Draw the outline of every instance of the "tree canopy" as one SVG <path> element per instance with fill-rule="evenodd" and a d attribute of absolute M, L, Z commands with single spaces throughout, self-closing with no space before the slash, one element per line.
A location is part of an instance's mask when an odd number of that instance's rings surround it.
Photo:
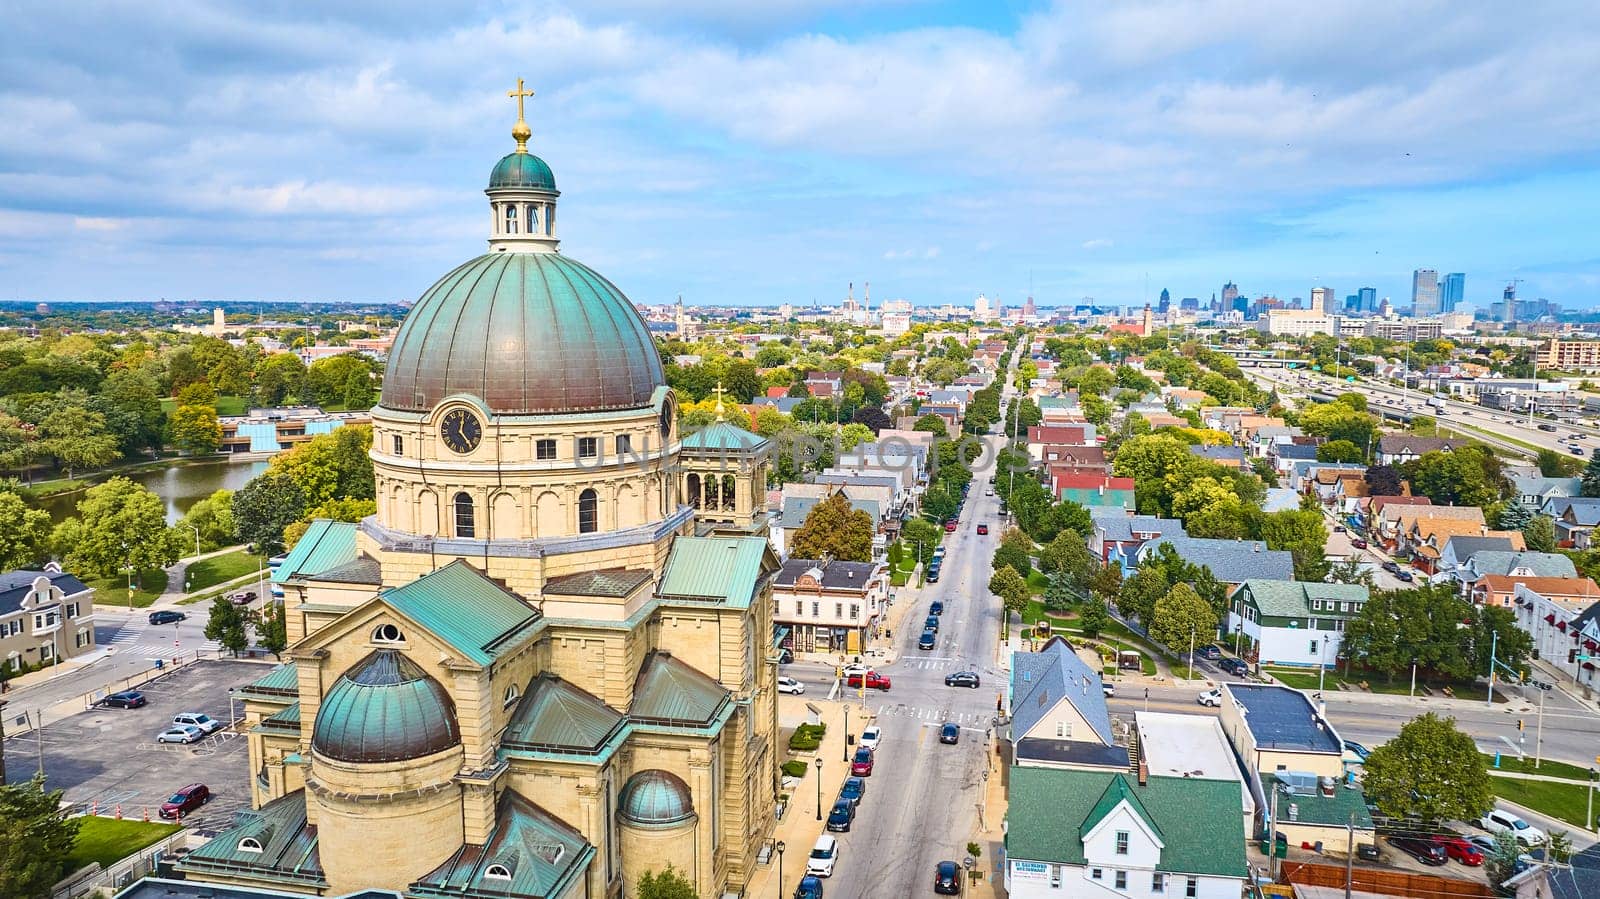
<path fill-rule="evenodd" d="M 1492 806 L 1493 796 L 1485 762 L 1472 737 L 1457 729 L 1454 717 L 1441 718 L 1429 712 L 1403 725 L 1396 737 L 1373 749 L 1364 764 L 1363 791 L 1385 816 L 1435 822 L 1454 820 L 1477 820 Z"/>
<path fill-rule="evenodd" d="M 67 874 L 68 861 L 82 819 L 67 817 L 61 806 L 63 791 L 45 792 L 43 778 L 37 777 L 31 781 L 0 785 L 0 897 L 24 899 L 51 895 L 54 884 Z"/>
<path fill-rule="evenodd" d="M 88 489 L 77 507 L 78 515 L 56 527 L 54 538 L 69 568 L 94 576 L 108 576 L 129 568 L 139 571 L 165 567 L 178 561 L 182 544 L 166 525 L 164 502 L 151 491 L 127 478 L 115 477 Z"/>
<path fill-rule="evenodd" d="M 862 562 L 870 561 L 875 525 L 870 514 L 853 508 L 844 494 L 836 492 L 815 505 L 808 513 L 804 522 L 794 535 L 791 545 L 791 555 L 796 558 L 820 559 L 826 556 L 837 560 Z"/>
<path fill-rule="evenodd" d="M 1153 619 L 1148 625 L 1149 636 L 1175 651 L 1180 651 L 1192 642 L 1203 643 L 1215 638 L 1219 617 L 1213 607 L 1186 583 L 1177 583 L 1155 605 Z"/>

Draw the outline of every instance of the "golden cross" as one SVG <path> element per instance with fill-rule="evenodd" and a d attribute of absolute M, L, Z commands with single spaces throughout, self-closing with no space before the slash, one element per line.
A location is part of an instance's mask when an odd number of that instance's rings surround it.
<path fill-rule="evenodd" d="M 513 136 L 517 143 L 517 151 L 526 153 L 526 143 L 531 135 L 531 130 L 525 121 L 524 108 L 524 98 L 534 96 L 535 92 L 530 89 L 524 89 L 524 80 L 518 77 L 516 89 L 507 92 L 507 96 L 516 99 L 518 112 L 517 119 L 513 129 Z"/>
<path fill-rule="evenodd" d="M 722 398 L 724 392 L 720 378 L 717 382 L 715 390 L 716 398 L 716 414 L 718 420 L 723 420 L 723 407 Z"/>

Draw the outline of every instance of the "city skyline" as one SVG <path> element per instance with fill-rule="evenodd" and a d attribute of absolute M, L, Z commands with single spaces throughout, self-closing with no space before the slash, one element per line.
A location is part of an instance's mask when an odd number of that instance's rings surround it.
<path fill-rule="evenodd" d="M 850 280 L 873 282 L 878 298 L 968 304 L 981 292 L 999 303 L 1143 305 L 1161 292 L 1206 300 L 1232 279 L 1250 296 L 1308 297 L 1313 286 L 1367 286 L 1405 306 L 1416 268 L 1466 274 L 1462 306 L 1484 310 L 1514 278 L 1521 294 L 1583 310 L 1600 299 L 1600 263 L 1586 244 L 1588 199 L 1600 192 L 1595 115 L 1577 92 L 1600 31 L 1586 10 L 1532 20 L 1516 11 L 1440 9 L 1421 49 L 1409 8 L 1317 10 L 1287 22 L 1263 8 L 1015 6 L 1002 9 L 953 2 L 844 4 L 800 1 L 753 9 L 710 1 L 659 15 L 629 1 L 531 13 L 497 5 L 469 14 L 425 7 L 389 13 L 349 4 L 310 17 L 214 5 L 183 15 L 104 9 L 71 27 L 51 8 L 0 13 L 21 49 L 2 63 L 9 89 L 0 102 L 14 128 L 0 141 L 0 293 L 17 300 L 414 300 L 440 266 L 480 246 L 481 159 L 501 146 L 513 112 L 505 91 L 526 77 L 534 148 L 561 173 L 561 188 L 594 198 L 562 221 L 567 252 L 605 268 L 640 303 L 837 304 Z M 1360 40 L 1380 64 L 1351 67 L 1340 45 Z M 130 42 L 153 48 L 143 55 L 108 52 Z"/>

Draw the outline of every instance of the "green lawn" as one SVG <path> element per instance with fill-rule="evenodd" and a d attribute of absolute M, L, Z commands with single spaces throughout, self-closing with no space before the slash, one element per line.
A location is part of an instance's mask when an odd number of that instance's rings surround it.
<path fill-rule="evenodd" d="M 110 577 L 86 580 L 86 585 L 95 589 L 95 601 L 98 606 L 128 606 L 128 577 L 124 572 Z M 167 575 L 164 569 L 156 568 L 136 574 L 133 598 L 133 605 L 140 608 L 150 606 L 167 588 Z"/>
<path fill-rule="evenodd" d="M 188 566 L 186 570 L 187 592 L 198 591 L 257 571 L 260 567 L 260 557 L 241 549 L 230 553 L 206 559 Z"/>
<path fill-rule="evenodd" d="M 86 816 L 80 819 L 81 825 L 72 851 L 69 857 L 69 870 L 75 870 L 93 862 L 108 866 L 182 829 L 179 824 L 147 823 L 139 820 Z"/>
<path fill-rule="evenodd" d="M 1589 778 L 1588 770 L 1581 766 L 1544 759 L 1536 770 L 1533 758 L 1517 759 L 1514 754 L 1506 753 L 1501 756 L 1500 770 L 1565 778 L 1577 781 L 1585 781 Z M 1485 754 L 1484 758 L 1493 773 L 1493 756 Z M 1533 725 L 1529 722 L 1528 726 L 1531 730 Z"/>
<path fill-rule="evenodd" d="M 1587 827 L 1585 820 L 1587 797 L 1586 784 L 1525 780 L 1490 775 L 1491 785 L 1495 795 L 1579 827 Z"/>
<path fill-rule="evenodd" d="M 1287 686 L 1301 690 L 1316 691 L 1318 687 L 1318 673 L 1313 670 L 1270 667 L 1262 670 Z M 1342 681 L 1335 671 L 1327 671 L 1324 676 L 1324 690 L 1338 689 Z"/>
<path fill-rule="evenodd" d="M 1032 591 L 1036 594 L 1043 594 L 1049 585 L 1049 577 L 1042 572 L 1036 569 L 1031 569 L 1026 579 L 1027 584 Z"/>

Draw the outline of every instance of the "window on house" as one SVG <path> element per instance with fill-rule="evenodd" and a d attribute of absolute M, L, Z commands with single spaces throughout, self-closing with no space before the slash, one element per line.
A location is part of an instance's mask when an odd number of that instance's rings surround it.
<path fill-rule="evenodd" d="M 79 611 L 79 605 L 76 603 L 71 603 L 66 606 L 66 617 L 70 619 L 78 617 Z"/>
<path fill-rule="evenodd" d="M 1163 874 L 1158 872 L 1152 874 L 1151 893 L 1164 893 L 1165 878 Z"/>
<path fill-rule="evenodd" d="M 851 620 L 858 620 L 860 613 L 860 605 L 852 603 L 850 607 L 850 616 Z"/>
<path fill-rule="evenodd" d="M 1103 872 L 1101 868 L 1091 868 L 1091 879 L 1096 880 L 1103 880 Z"/>
<path fill-rule="evenodd" d="M 835 603 L 835 618 L 843 618 L 843 603 Z"/>
<path fill-rule="evenodd" d="M 1062 882 L 1062 865 L 1051 865 L 1050 874 L 1050 887 L 1053 889 L 1060 889 Z"/>
<path fill-rule="evenodd" d="M 263 850 L 262 844 L 256 839 L 251 837 L 245 837 L 240 840 L 237 845 L 238 850 L 242 852 L 261 853 Z"/>
<path fill-rule="evenodd" d="M 453 501 L 455 525 L 455 536 L 459 538 L 475 538 L 475 515 L 472 497 L 464 491 L 456 494 Z"/>
<path fill-rule="evenodd" d="M 393 455 L 399 456 L 404 454 L 403 449 L 403 439 L 402 435 L 392 435 L 392 449 Z"/>
<path fill-rule="evenodd" d="M 1066 739 L 1070 738 L 1070 725 L 1066 722 L 1058 722 L 1056 725 L 1056 737 L 1059 739 Z"/>
<path fill-rule="evenodd" d="M 552 439 L 539 439 L 535 443 L 536 460 L 552 460 L 556 458 L 556 440 Z"/>
<path fill-rule="evenodd" d="M 1127 872 L 1122 870 L 1118 870 L 1114 872 L 1114 887 L 1119 890 L 1125 890 L 1127 887 Z"/>
<path fill-rule="evenodd" d="M 1318 641 L 1313 640 L 1309 642 L 1309 653 L 1313 655 L 1318 655 Z"/>
<path fill-rule="evenodd" d="M 616 435 L 615 441 L 616 453 L 619 457 L 631 454 L 631 435 Z"/>
<path fill-rule="evenodd" d="M 507 880 L 511 880 L 511 875 L 510 870 L 504 865 L 494 864 L 487 867 L 484 875 L 486 879 Z"/>
<path fill-rule="evenodd" d="M 592 437 L 582 437 L 577 439 L 577 454 L 578 458 L 595 458 L 598 454 L 598 438 Z"/>
<path fill-rule="evenodd" d="M 1115 853 L 1118 855 L 1125 855 L 1129 854 L 1129 838 L 1130 836 L 1128 831 L 1115 831 Z"/>
<path fill-rule="evenodd" d="M 46 660 L 52 659 L 54 656 L 54 648 L 52 643 L 41 644 L 41 659 Z"/>
<path fill-rule="evenodd" d="M 593 489 L 586 489 L 580 494 L 578 507 L 579 529 L 580 533 L 591 533 L 598 530 L 598 495 Z"/>
<path fill-rule="evenodd" d="M 1198 894 L 1198 880 L 1194 877 L 1188 877 L 1186 880 L 1185 896 L 1189 899 L 1195 899 Z"/>
<path fill-rule="evenodd" d="M 798 601 L 798 599 L 795 603 L 795 615 L 799 616 L 803 614 L 803 601 Z"/>
<path fill-rule="evenodd" d="M 820 602 L 812 602 L 812 606 L 811 611 L 812 617 L 820 617 Z"/>
<path fill-rule="evenodd" d="M 518 701 L 520 695 L 516 684 L 511 684 L 504 690 L 503 708 L 509 708 Z"/>

